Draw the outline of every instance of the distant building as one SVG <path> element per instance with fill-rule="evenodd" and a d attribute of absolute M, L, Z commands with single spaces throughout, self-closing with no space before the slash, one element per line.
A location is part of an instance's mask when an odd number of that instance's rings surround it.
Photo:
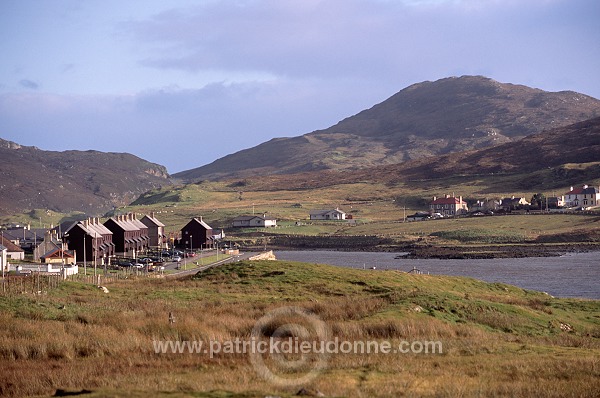
<path fill-rule="evenodd" d="M 513 196 L 510 198 L 503 198 L 501 201 L 501 206 L 503 210 L 509 211 L 514 210 L 521 209 L 526 206 L 530 205 L 526 198 L 522 197 L 517 197 Z"/>
<path fill-rule="evenodd" d="M 310 211 L 309 216 L 310 220 L 346 220 L 346 213 L 337 208 L 332 210 L 316 210 Z"/>
<path fill-rule="evenodd" d="M 6 272 L 10 270 L 8 270 L 7 253 L 7 248 L 1 244 L 0 245 L 0 270 L 4 270 Z"/>
<path fill-rule="evenodd" d="M 438 213 L 444 216 L 451 216 L 465 214 L 468 212 L 468 208 L 467 203 L 463 201 L 462 196 L 457 197 L 453 196 L 446 195 L 442 198 L 433 197 L 430 207 L 430 214 Z"/>
<path fill-rule="evenodd" d="M 486 199 L 482 200 L 477 200 L 477 202 L 471 206 L 469 210 L 472 212 L 478 211 L 485 212 L 490 211 L 494 211 L 498 210 L 501 206 L 501 200 L 489 199 Z"/>
<path fill-rule="evenodd" d="M 213 237 L 213 229 L 207 223 L 203 221 L 202 218 L 194 218 L 181 229 L 181 238 L 179 242 L 180 246 L 184 248 L 196 249 L 200 248 L 200 249 L 208 247 L 214 242 Z"/>
<path fill-rule="evenodd" d="M 149 240 L 147 227 L 136 219 L 134 214 L 118 215 L 111 218 L 104 222 L 104 226 L 113 233 L 112 239 L 115 246 L 115 252 L 127 257 L 136 258 L 138 252 L 142 251 L 147 249 Z"/>
<path fill-rule="evenodd" d="M 575 188 L 571 187 L 570 191 L 565 194 L 565 207 L 592 207 L 600 205 L 600 187 L 589 187 L 588 185 L 584 185 L 580 188 Z"/>
<path fill-rule="evenodd" d="M 6 248 L 6 254 L 7 258 L 14 260 L 24 260 L 24 250 L 2 235 L 0 237 L 0 244 Z"/>
<path fill-rule="evenodd" d="M 251 215 L 253 216 L 239 216 L 234 219 L 232 223 L 233 227 L 273 227 L 277 226 L 277 222 L 276 218 L 266 217 L 266 215 L 261 216 L 257 216 Z"/>
<path fill-rule="evenodd" d="M 95 261 L 101 265 L 110 263 L 110 259 L 115 255 L 116 249 L 113 239 L 113 233 L 105 225 L 101 224 L 99 218 L 90 218 L 85 220 L 76 222 L 64 229 L 65 231 L 63 238 L 67 244 L 69 249 L 74 251 L 77 257 L 81 261 Z"/>
<path fill-rule="evenodd" d="M 76 262 L 76 258 L 74 252 L 67 250 L 63 250 L 60 246 L 56 246 L 41 256 L 40 255 L 40 259 L 42 263 L 51 264 L 64 264 L 62 265 L 75 264 Z"/>
<path fill-rule="evenodd" d="M 429 213 L 425 212 L 416 212 L 415 214 L 407 216 L 406 219 L 407 222 L 417 221 L 421 221 L 426 220 L 431 218 L 431 216 Z"/>
<path fill-rule="evenodd" d="M 563 196 L 552 196 L 546 198 L 548 207 L 552 209 L 561 208 L 565 206 L 565 197 Z"/>
<path fill-rule="evenodd" d="M 149 240 L 148 243 L 150 247 L 164 248 L 166 243 L 165 229 L 165 225 L 157 219 L 155 218 L 155 214 L 153 211 L 150 215 L 146 215 L 139 220 L 144 224 L 145 224 L 148 230 L 148 236 Z"/>

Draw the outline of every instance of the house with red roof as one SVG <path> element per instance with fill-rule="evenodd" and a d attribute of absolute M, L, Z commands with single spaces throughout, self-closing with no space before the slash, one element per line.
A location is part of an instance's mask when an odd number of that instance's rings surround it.
<path fill-rule="evenodd" d="M 583 185 L 582 187 L 578 188 L 571 187 L 569 192 L 565 193 L 565 206 L 570 207 L 594 207 L 600 205 L 600 187 L 590 187 L 587 185 Z"/>
<path fill-rule="evenodd" d="M 462 196 L 457 197 L 448 195 L 443 196 L 445 197 L 440 198 L 434 197 L 430 205 L 430 213 L 432 214 L 439 213 L 444 216 L 451 216 L 465 214 L 468 212 L 468 208 L 467 203 L 463 201 Z"/>

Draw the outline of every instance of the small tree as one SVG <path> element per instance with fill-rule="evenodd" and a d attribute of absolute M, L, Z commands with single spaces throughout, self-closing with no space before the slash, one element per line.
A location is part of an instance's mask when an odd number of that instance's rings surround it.
<path fill-rule="evenodd" d="M 532 196 L 531 201 L 530 201 L 533 206 L 538 209 L 541 210 L 543 209 L 543 206 L 546 200 L 545 195 L 542 193 L 537 193 Z"/>

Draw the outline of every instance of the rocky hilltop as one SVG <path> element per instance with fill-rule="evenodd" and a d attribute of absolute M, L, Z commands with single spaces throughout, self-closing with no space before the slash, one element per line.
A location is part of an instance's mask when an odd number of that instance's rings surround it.
<path fill-rule="evenodd" d="M 277 138 L 254 147 L 223 157 L 208 165 L 175 174 L 174 177 L 189 181 L 274 174 L 285 174 L 322 170 L 354 170 L 474 149 L 490 147 L 518 140 L 529 135 L 600 116 L 600 100 L 571 91 L 549 92 L 520 85 L 501 83 L 482 76 L 463 76 L 419 83 L 406 88 L 381 103 L 348 118 L 326 129 L 291 138 Z"/>
<path fill-rule="evenodd" d="M 128 204 L 142 193 L 154 188 L 171 183 L 166 167 L 149 162 L 127 153 L 108 153 L 96 151 L 45 151 L 32 146 L 22 146 L 16 143 L 0 139 L 0 214 L 6 214 L 34 209 L 47 209 L 61 212 L 78 211 L 94 214 L 98 214 L 113 207 Z"/>

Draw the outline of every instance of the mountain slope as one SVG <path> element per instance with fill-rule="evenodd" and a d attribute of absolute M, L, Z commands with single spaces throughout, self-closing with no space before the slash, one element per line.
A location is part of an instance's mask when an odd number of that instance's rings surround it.
<path fill-rule="evenodd" d="M 127 153 L 106 153 L 95 151 L 67 151 L 61 152 L 41 150 L 35 147 L 21 146 L 13 142 L 0 139 L 0 214 L 5 214 L 38 208 L 63 212 L 80 211 L 98 214 L 111 208 L 115 205 L 123 205 L 132 201 L 144 191 L 171 183 L 165 167 L 149 162 Z"/>
<path fill-rule="evenodd" d="M 448 153 L 488 147 L 512 141 L 549 129 L 600 116 L 600 100 L 570 91 L 552 93 L 519 85 L 505 84 L 480 76 L 464 76 L 416 84 L 406 88 L 383 102 L 344 120 L 330 128 L 291 138 L 278 138 L 217 160 L 209 165 L 178 173 L 173 176 L 187 181 L 271 174 L 285 174 L 315 170 L 332 170 L 357 169 L 395 163 Z"/>
<path fill-rule="evenodd" d="M 361 182 L 385 183 L 391 185 L 402 183 L 418 183 L 424 180 L 448 179 L 459 176 L 483 181 L 504 176 L 517 176 L 518 187 L 527 190 L 535 188 L 545 189 L 562 187 L 582 183 L 589 183 L 600 178 L 600 117 L 530 135 L 519 140 L 488 148 L 449 154 L 410 161 L 392 165 L 385 165 L 353 171 L 352 173 L 328 170 L 324 171 L 250 178 L 246 179 L 247 189 L 261 190 L 298 189 L 325 187 L 334 184 L 345 184 Z M 507 189 L 515 187 L 504 186 Z"/>

